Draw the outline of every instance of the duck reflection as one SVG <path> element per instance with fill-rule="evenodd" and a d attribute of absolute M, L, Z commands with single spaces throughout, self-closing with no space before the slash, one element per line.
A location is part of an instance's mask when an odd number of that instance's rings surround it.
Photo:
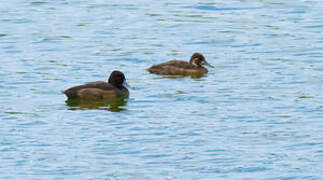
<path fill-rule="evenodd" d="M 103 110 L 107 110 L 113 112 L 119 112 L 124 111 L 127 109 L 123 108 L 126 104 L 127 102 L 125 98 L 112 98 L 114 99 L 102 100 L 95 100 L 75 99 L 69 99 L 65 101 L 68 107 L 69 106 L 70 107 L 69 110 L 85 110 L 92 109 Z"/>
<path fill-rule="evenodd" d="M 188 76 L 180 75 L 164 75 L 160 77 L 156 77 L 153 79 L 178 79 L 187 77 Z M 188 75 L 189 77 L 195 79 L 199 79 L 206 76 L 206 74 L 191 74 L 193 75 Z"/>

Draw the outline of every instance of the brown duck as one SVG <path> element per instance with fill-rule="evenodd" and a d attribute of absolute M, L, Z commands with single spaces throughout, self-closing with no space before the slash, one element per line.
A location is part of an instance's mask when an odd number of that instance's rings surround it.
<path fill-rule="evenodd" d="M 108 82 L 100 81 L 93 82 L 82 85 L 72 87 L 66 90 L 62 91 L 68 98 L 69 99 L 106 99 L 118 97 L 129 97 L 129 93 L 128 89 L 123 85 L 126 84 L 126 80 L 124 75 L 122 72 L 118 71 L 113 71 L 110 76 Z"/>
<path fill-rule="evenodd" d="M 208 63 L 203 55 L 199 53 L 194 53 L 191 57 L 190 61 L 188 62 L 180 60 L 173 60 L 163 63 L 151 66 L 151 67 L 147 69 L 150 73 L 158 74 L 163 75 L 175 75 L 194 76 L 202 76 L 208 72 L 208 70 L 204 67 L 201 65 L 207 65 L 205 66 L 214 67 Z"/>

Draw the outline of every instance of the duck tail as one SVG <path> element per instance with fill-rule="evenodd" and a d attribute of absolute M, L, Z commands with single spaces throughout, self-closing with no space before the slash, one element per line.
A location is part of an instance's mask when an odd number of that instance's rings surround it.
<path fill-rule="evenodd" d="M 76 88 L 71 88 L 69 89 L 60 91 L 63 93 L 69 98 L 77 98 L 78 97 L 77 92 L 78 89 Z"/>
<path fill-rule="evenodd" d="M 149 67 L 151 68 L 144 69 L 151 73 L 155 72 L 154 71 L 153 67 Z"/>

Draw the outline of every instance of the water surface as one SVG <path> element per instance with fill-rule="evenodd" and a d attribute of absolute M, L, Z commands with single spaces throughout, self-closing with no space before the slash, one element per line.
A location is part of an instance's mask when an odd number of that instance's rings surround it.
<path fill-rule="evenodd" d="M 0 162 L 0 179 L 291 179 L 323 179 L 323 92 L 323 37 L 323 2 L 316 0 L 305 0 L 207 1 L 196 0 L 184 1 L 121 1 L 87 0 L 53 1 L 14 0 L 0 2 Z M 65 102 L 66 98 L 60 91 L 72 86 L 92 81 L 107 80 L 109 74 L 116 69 L 124 72 L 131 87 L 131 98 L 117 105 L 117 112 L 104 104 L 98 108 L 71 106 Z M 201 52 L 215 68 L 202 78 L 170 78 L 150 74 L 144 69 L 154 64 L 173 59 L 189 59 L 193 52 Z"/>

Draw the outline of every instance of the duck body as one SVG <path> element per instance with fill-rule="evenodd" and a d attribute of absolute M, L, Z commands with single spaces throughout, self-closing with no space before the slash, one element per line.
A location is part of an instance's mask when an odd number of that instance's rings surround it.
<path fill-rule="evenodd" d="M 203 55 L 199 53 L 194 53 L 191 58 L 189 62 L 181 60 L 173 60 L 163 63 L 155 65 L 154 65 L 147 69 L 150 73 L 152 73 L 162 75 L 174 75 L 193 76 L 202 76 L 208 72 L 208 70 L 204 67 L 201 65 L 207 65 L 211 67 L 214 67 L 209 64 L 206 61 Z"/>
<path fill-rule="evenodd" d="M 61 92 L 64 93 L 68 98 L 69 99 L 94 99 L 98 100 L 103 99 L 107 99 L 119 97 L 125 97 L 125 98 L 129 97 L 129 92 L 127 88 L 123 86 L 124 81 L 125 83 L 125 78 L 122 72 L 118 71 L 113 71 L 111 74 L 108 82 L 100 81 L 93 82 L 82 85 L 72 87 Z"/>
<path fill-rule="evenodd" d="M 147 69 L 150 73 L 152 73 L 162 75 L 182 75 L 186 76 L 193 75 L 201 75 L 207 73 L 208 71 L 207 69 L 201 66 L 199 67 L 189 63 L 189 62 L 184 61 L 180 60 L 172 60 L 167 62 L 155 65 Z"/>
<path fill-rule="evenodd" d="M 93 82 L 82 85 L 76 86 L 68 89 L 62 92 L 70 99 L 80 98 L 85 99 L 105 99 L 115 97 L 129 97 L 129 93 L 128 89 L 124 87 L 120 89 L 115 87 L 111 84 L 103 81 L 95 81 L 97 82 Z"/>

